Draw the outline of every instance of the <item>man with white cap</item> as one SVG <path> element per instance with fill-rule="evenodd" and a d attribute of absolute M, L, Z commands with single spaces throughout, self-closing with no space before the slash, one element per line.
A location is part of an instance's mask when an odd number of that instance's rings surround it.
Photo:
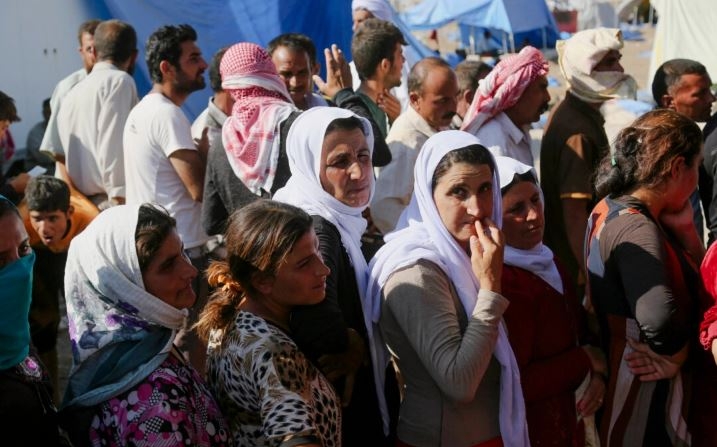
<path fill-rule="evenodd" d="M 599 110 L 602 103 L 615 97 L 627 77 L 620 62 L 623 39 L 619 29 L 597 28 L 578 32 L 569 39 L 557 42 L 558 60 L 561 71 L 569 87 L 564 100 L 557 106 L 550 118 L 542 141 L 540 159 L 541 183 L 545 198 L 545 215 L 546 221 L 544 241 L 563 262 L 571 274 L 580 294 L 584 290 L 585 282 L 583 247 L 588 215 L 596 199 L 592 180 L 594 172 L 600 160 L 609 151 L 609 143 L 604 130 L 604 120 Z"/>
<path fill-rule="evenodd" d="M 483 145 L 489 149 L 494 155 L 510 157 L 530 166 L 534 166 L 529 129 L 530 123 L 538 121 L 542 113 L 547 110 L 550 99 L 547 77 L 548 63 L 538 49 L 528 46 L 516 54 L 504 57 L 486 77 L 481 81 L 463 122 L 462 129 L 477 136 Z"/>

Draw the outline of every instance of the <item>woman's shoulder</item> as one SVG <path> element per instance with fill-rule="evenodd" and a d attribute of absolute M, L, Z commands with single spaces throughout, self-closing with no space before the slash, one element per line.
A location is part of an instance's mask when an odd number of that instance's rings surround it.
<path fill-rule="evenodd" d="M 440 266 L 433 262 L 425 259 L 419 259 L 414 262 L 400 268 L 391 273 L 384 284 L 383 291 L 385 297 L 392 295 L 417 297 L 422 296 L 434 296 L 438 293 L 444 293 L 452 289 L 450 279 Z"/>
<path fill-rule="evenodd" d="M 340 235 L 339 231 L 334 224 L 322 216 L 318 215 L 311 215 L 313 222 L 313 227 L 315 232 L 317 236 L 321 236 L 328 237 L 340 242 Z"/>

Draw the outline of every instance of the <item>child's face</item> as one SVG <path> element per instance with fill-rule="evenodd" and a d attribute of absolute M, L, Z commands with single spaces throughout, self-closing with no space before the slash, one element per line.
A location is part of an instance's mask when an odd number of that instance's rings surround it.
<path fill-rule="evenodd" d="M 70 216 L 72 212 L 72 207 L 67 212 L 58 210 L 41 212 L 42 211 L 30 211 L 30 221 L 33 228 L 42 240 L 43 244 L 49 247 L 59 243 L 68 229 Z"/>

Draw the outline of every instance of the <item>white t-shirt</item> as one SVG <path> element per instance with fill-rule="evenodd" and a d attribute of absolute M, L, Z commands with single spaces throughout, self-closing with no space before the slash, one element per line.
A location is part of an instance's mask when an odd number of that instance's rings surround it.
<path fill-rule="evenodd" d="M 201 227 L 201 203 L 193 200 L 168 157 L 177 150 L 196 150 L 191 134 L 191 125 L 181 109 L 160 93 L 150 93 L 145 96 L 130 113 L 124 130 L 125 170 L 127 189 L 127 204 L 138 204 L 148 202 L 158 203 L 167 209 L 170 214 L 177 222 L 177 231 L 186 248 L 193 248 L 204 244 L 208 238 Z"/>

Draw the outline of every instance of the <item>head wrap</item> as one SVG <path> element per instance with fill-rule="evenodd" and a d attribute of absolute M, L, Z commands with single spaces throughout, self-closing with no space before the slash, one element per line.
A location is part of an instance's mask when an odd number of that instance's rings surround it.
<path fill-rule="evenodd" d="M 150 294 L 145 290 L 136 250 L 135 235 L 138 219 L 139 205 L 121 205 L 106 210 L 99 214 L 85 230 L 73 239 L 69 249 L 65 275 L 65 290 L 70 338 L 73 355 L 73 367 L 64 401 L 65 406 L 88 406 L 95 405 L 129 389 L 144 379 L 165 360 L 171 348 L 175 333 L 183 324 L 188 313 L 186 309 L 180 310 Z"/>
<path fill-rule="evenodd" d="M 463 121 L 462 130 L 475 134 L 483 124 L 505 110 L 515 105 L 529 85 L 541 76 L 545 76 L 548 72 L 548 63 L 539 50 L 531 46 L 526 46 L 517 54 L 512 54 L 504 57 L 486 77 L 480 81 L 472 102 Z"/>
<path fill-rule="evenodd" d="M 531 272 L 539 277 L 560 293 L 563 293 L 563 283 L 556 265 L 555 265 L 553 252 L 540 241 L 536 246 L 529 249 L 519 249 L 506 244 L 504 254 L 504 264 L 518 267 Z M 495 159 L 500 179 L 500 186 L 501 190 L 512 182 L 516 174 L 520 175 L 530 172 L 536 181 L 536 186 L 538 177 L 534 168 L 512 158 L 496 155 Z M 541 200 L 541 207 L 545 206 L 542 191 L 537 185 Z"/>
<path fill-rule="evenodd" d="M 471 315 L 475 306 L 480 285 L 472 270 L 469 256 L 459 245 L 445 227 L 433 200 L 432 179 L 435 169 L 443 157 L 451 151 L 480 143 L 476 137 L 463 131 L 442 131 L 430 137 L 419 152 L 414 171 L 415 178 L 413 195 L 410 203 L 401 217 L 398 229 L 385 237 L 386 243 L 377 253 L 370 263 L 368 296 L 373 302 L 373 320 L 378 321 L 380 309 L 381 290 L 392 273 L 421 259 L 429 260 L 443 270 L 454 285 L 466 313 Z M 525 409 L 518 367 L 508 339 L 505 324 L 500 322 L 494 354 L 501 366 L 500 393 L 500 429 L 504 444 L 508 446 L 529 445 L 527 427 L 525 421 Z M 493 207 L 492 218 L 500 227 L 502 212 L 498 174 L 496 170 L 493 176 Z M 386 364 L 374 364 L 375 368 L 383 368 Z M 401 221 L 407 225 L 402 228 Z"/>
<path fill-rule="evenodd" d="M 352 0 L 351 7 L 352 12 L 363 9 L 368 11 L 376 18 L 386 21 L 393 22 L 393 10 L 386 0 Z"/>
<path fill-rule="evenodd" d="M 284 83 L 280 78 L 270 57 L 264 49 L 253 43 L 238 43 L 229 48 L 224 55 L 220 64 L 220 71 L 222 78 L 222 88 L 228 91 L 235 101 L 231 114 L 224 123 L 222 130 L 222 139 L 229 162 L 235 175 L 254 193 L 259 195 L 261 190 L 269 191 L 272 186 L 278 162 L 279 148 L 279 126 L 292 112 L 299 109 L 294 106 Z"/>
<path fill-rule="evenodd" d="M 35 252 L 30 253 L 0 268 L 0 283 L 3 289 L 3 293 L 0 299 L 0 370 L 8 369 L 20 363 L 28 356 L 31 338 L 28 317 L 31 302 L 33 269 L 35 258 Z M 6 202 L 10 207 L 16 210 L 15 205 L 5 197 L 0 194 L 0 201 Z M 11 211 L 8 215 L 21 222 L 21 217 Z M 3 228 L 1 237 L 8 237 L 8 228 Z"/>
<path fill-rule="evenodd" d="M 320 168 L 323 143 L 327 127 L 336 119 L 355 117 L 361 121 L 368 148 L 372 154 L 374 140 L 371 125 L 365 118 L 359 117 L 349 110 L 333 107 L 316 107 L 303 112 L 294 122 L 289 131 L 286 147 L 290 170 L 292 174 L 286 185 L 275 193 L 273 199 L 299 207 L 311 215 L 321 216 L 335 226 L 340 233 L 342 245 L 348 254 L 352 264 L 361 300 L 367 332 L 373 357 L 376 346 L 372 342 L 374 335 L 374 324 L 371 318 L 370 302 L 365 299 L 368 267 L 361 250 L 361 237 L 368 223 L 361 215 L 372 199 L 374 191 L 373 172 L 368 173 L 371 183 L 370 198 L 364 206 L 352 207 L 341 202 L 323 189 L 320 180 Z M 382 414 L 388 415 L 383 388 L 376 390 Z M 386 350 L 381 345 L 379 349 Z"/>
<path fill-rule="evenodd" d="M 594 68 L 605 56 L 610 50 L 620 50 L 623 46 L 622 32 L 618 29 L 601 28 L 579 31 L 567 40 L 559 40 L 556 44 L 556 49 L 558 53 L 558 61 L 561 71 L 569 86 L 570 92 L 581 100 L 588 102 L 601 102 L 618 97 L 618 90 L 629 76 L 622 72 L 613 71 L 601 72 L 593 72 Z"/>

